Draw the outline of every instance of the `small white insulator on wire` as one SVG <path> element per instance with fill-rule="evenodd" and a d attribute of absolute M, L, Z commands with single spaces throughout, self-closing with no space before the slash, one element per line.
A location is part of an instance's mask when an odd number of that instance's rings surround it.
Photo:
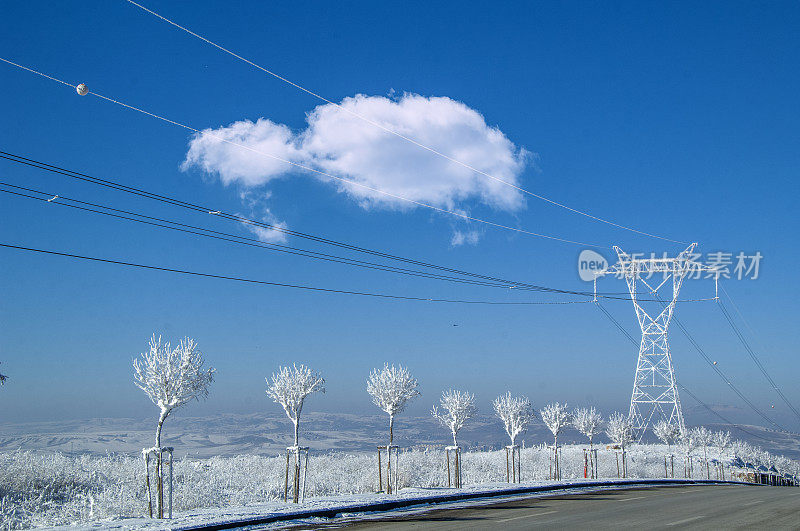
<path fill-rule="evenodd" d="M 76 88 L 77 93 L 82 96 L 84 96 L 88 94 L 89 93 L 88 88 L 85 83 L 80 83 Z"/>

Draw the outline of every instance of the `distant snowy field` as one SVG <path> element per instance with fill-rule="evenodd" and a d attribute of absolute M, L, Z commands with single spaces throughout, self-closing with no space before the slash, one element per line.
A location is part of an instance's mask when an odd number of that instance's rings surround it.
<path fill-rule="evenodd" d="M 15 529 L 79 524 L 126 517 L 142 517 L 147 510 L 142 459 L 129 456 L 66 455 L 58 453 L 44 454 L 22 451 L 0 453 L 0 518 L 3 528 Z M 281 499 L 285 460 L 281 457 L 241 455 L 233 457 L 184 458 L 176 462 L 174 503 L 176 512 L 208 508 L 249 506 Z M 377 463 L 374 454 L 336 453 L 312 454 L 308 475 L 307 494 L 310 499 L 323 496 L 350 496 L 375 492 L 377 487 Z M 401 453 L 399 464 L 400 485 L 422 488 L 445 487 L 447 481 L 443 450 L 416 451 Z M 466 486 L 505 482 L 505 451 L 465 452 L 463 456 L 463 479 Z M 633 447 L 629 455 L 629 477 L 664 477 L 663 453 L 667 448 L 656 445 L 642 445 Z M 522 480 L 547 480 L 549 466 L 548 451 L 539 447 L 522 450 Z M 580 446 L 568 446 L 563 449 L 562 474 L 564 479 L 583 478 L 583 454 Z M 613 452 L 600 449 L 598 461 L 600 477 L 616 477 L 616 460 Z M 705 477 L 705 470 L 697 463 L 694 468 L 695 478 Z M 683 469 L 680 462 L 676 462 L 676 476 L 682 477 Z"/>
<path fill-rule="evenodd" d="M 70 455 L 83 454 L 105 455 L 110 452 L 138 456 L 142 448 L 154 446 L 155 414 L 151 419 L 100 419 L 46 422 L 0 423 L 0 451 L 26 450 L 49 453 L 57 451 Z M 291 444 L 291 424 L 282 412 L 270 414 L 232 415 L 200 417 L 190 417 L 179 414 L 169 419 L 165 426 L 164 445 L 176 447 L 176 456 L 211 457 L 247 454 L 275 456 Z M 377 444 L 385 444 L 388 428 L 387 416 L 310 412 L 303 412 L 302 443 L 315 451 L 373 452 Z M 402 415 L 396 419 L 395 442 L 402 447 L 419 446 L 441 447 L 449 442 L 448 433 L 430 416 L 414 417 Z M 704 421 L 703 425 L 713 430 L 730 430 L 733 437 L 793 459 L 800 459 L 800 435 L 783 433 L 754 426 L 745 428 L 767 440 L 751 436 L 729 426 Z M 509 441 L 499 420 L 493 416 L 479 416 L 470 420 L 459 434 L 459 442 L 463 447 L 473 449 L 499 449 Z M 536 422 L 518 438 L 518 443 L 530 446 L 551 440 L 552 436 L 540 422 Z M 572 429 L 568 429 L 559 437 L 563 443 L 584 443 L 585 438 Z M 598 440 L 607 441 L 602 434 Z"/>

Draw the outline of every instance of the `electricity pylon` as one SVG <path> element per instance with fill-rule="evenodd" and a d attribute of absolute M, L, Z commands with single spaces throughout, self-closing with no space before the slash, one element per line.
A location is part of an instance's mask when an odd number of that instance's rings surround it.
<path fill-rule="evenodd" d="M 689 273 L 712 272 L 716 283 L 718 279 L 717 270 L 692 260 L 692 255 L 697 244 L 693 243 L 675 258 L 633 258 L 614 245 L 619 261 L 604 271 L 598 272 L 595 277 L 595 301 L 597 296 L 596 281 L 598 276 L 612 274 L 625 279 L 642 334 L 629 411 L 629 417 L 636 439 L 640 440 L 651 422 L 662 418 L 680 430 L 681 435 L 685 435 L 685 427 L 668 340 L 668 330 L 683 281 Z M 671 283 L 672 288 L 671 297 L 661 297 L 658 290 Z M 660 311 L 648 311 L 643 302 L 658 302 Z"/>

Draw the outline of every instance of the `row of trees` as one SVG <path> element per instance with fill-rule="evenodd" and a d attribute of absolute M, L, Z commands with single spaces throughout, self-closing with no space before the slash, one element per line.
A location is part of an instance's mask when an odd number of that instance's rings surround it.
<path fill-rule="evenodd" d="M 135 382 L 159 409 L 155 442 L 161 448 L 161 435 L 164 422 L 171 412 L 190 401 L 207 397 L 215 369 L 203 369 L 204 361 L 195 341 L 186 337 L 174 348 L 155 335 L 150 339 L 149 350 L 134 362 Z M 605 422 L 595 408 L 577 408 L 570 412 L 566 404 L 556 402 L 547 405 L 539 411 L 540 418 L 553 435 L 553 446 L 558 446 L 559 435 L 569 426 L 586 436 L 592 449 L 595 437 L 604 431 L 610 440 L 625 449 L 635 438 L 627 415 L 615 412 Z M 305 399 L 315 392 L 325 392 L 325 380 L 319 373 L 304 365 L 294 365 L 279 368 L 267 381 L 267 395 L 280 405 L 293 425 L 293 447 L 300 445 L 300 421 Z M 389 416 L 389 445 L 393 443 L 395 417 L 404 410 L 408 402 L 419 395 L 418 382 L 405 367 L 387 364 L 380 369 L 373 370 L 368 377 L 366 390 L 375 404 Z M 732 441 L 729 432 L 713 432 L 701 426 L 681 434 L 677 426 L 662 420 L 654 425 L 653 433 L 669 447 L 682 443 L 688 455 L 701 448 L 706 458 L 710 447 L 716 448 L 719 455 L 734 446 L 741 450 L 746 450 L 746 443 Z M 430 412 L 450 433 L 454 446 L 458 446 L 458 433 L 477 412 L 474 395 L 465 391 L 451 389 L 443 392 L 439 404 Z M 516 439 L 536 418 L 530 399 L 524 396 L 514 396 L 508 392 L 494 399 L 492 406 L 497 417 L 502 421 L 511 445 L 516 445 Z"/>
<path fill-rule="evenodd" d="M 154 448 L 145 451 L 155 451 L 158 492 L 161 497 L 163 471 L 161 437 L 164 422 L 175 409 L 193 400 L 207 397 L 215 372 L 214 368 L 204 369 L 204 360 L 194 340 L 185 337 L 175 348 L 154 335 L 150 341 L 149 350 L 134 361 L 134 381 L 159 409 Z M 552 451 L 555 465 L 551 477 L 558 477 L 558 457 L 559 437 L 567 427 L 572 427 L 587 437 L 589 445 L 588 456 L 594 455 L 594 438 L 604 431 L 608 438 L 621 450 L 623 473 L 626 467 L 625 450 L 636 438 L 628 416 L 615 411 L 606 421 L 594 408 L 577 408 L 570 411 L 566 404 L 556 402 L 547 405 L 538 412 L 541 420 L 553 435 Z M 295 454 L 295 501 L 298 496 L 301 450 L 307 455 L 307 448 L 300 447 L 301 415 L 305 401 L 312 393 L 325 392 L 325 381 L 321 374 L 304 365 L 281 366 L 267 381 L 267 396 L 281 406 L 293 425 L 293 446 L 287 449 L 287 489 L 289 473 L 289 452 Z M 756 462 L 767 462 L 769 467 L 778 464 L 788 469 L 788 465 L 768 453 L 739 441 L 732 441 L 729 432 L 712 432 L 704 427 L 694 428 L 683 433 L 673 424 L 662 420 L 653 427 L 654 434 L 668 446 L 671 456 L 673 445 L 682 444 L 689 462 L 694 452 L 701 449 L 709 478 L 708 451 L 715 447 L 719 461 L 729 449 Z M 418 382 L 405 367 L 387 364 L 380 369 L 373 370 L 367 378 L 366 389 L 374 404 L 388 415 L 387 476 L 388 481 L 390 455 L 393 448 L 395 417 L 404 410 L 409 401 L 420 395 Z M 454 450 L 458 451 L 458 433 L 477 412 L 474 395 L 462 390 L 451 389 L 443 392 L 438 405 L 434 406 L 430 414 L 451 433 Z M 512 459 L 515 454 L 516 439 L 536 418 L 529 398 L 507 392 L 491 402 L 494 413 L 502 422 L 509 439 Z M 159 500 L 159 515 L 163 503 Z"/>

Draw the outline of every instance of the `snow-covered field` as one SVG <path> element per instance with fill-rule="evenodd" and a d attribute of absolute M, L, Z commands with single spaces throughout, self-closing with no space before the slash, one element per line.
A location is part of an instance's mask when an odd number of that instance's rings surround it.
<path fill-rule="evenodd" d="M 147 511 L 142 460 L 128 456 L 69 456 L 59 453 L 46 454 L 21 451 L 0 453 L 0 516 L 3 528 L 14 529 L 84 523 L 122 517 L 142 517 Z M 285 462 L 283 458 L 251 455 L 200 459 L 187 457 L 175 462 L 175 511 L 260 504 L 280 500 Z M 313 454 L 309 468 L 307 489 L 309 498 L 328 496 L 348 496 L 375 492 L 377 484 L 376 457 L 371 454 L 337 453 Z M 443 451 L 405 451 L 400 458 L 400 483 L 404 486 L 426 488 L 447 486 Z M 505 451 L 465 452 L 463 456 L 463 479 L 466 486 L 505 482 Z M 629 477 L 663 478 L 663 455 L 666 448 L 658 445 L 639 445 L 632 448 L 629 455 Z M 546 449 L 536 447 L 522 450 L 522 480 L 545 480 L 549 470 L 549 458 Z M 562 474 L 564 479 L 583 478 L 583 454 L 580 446 L 568 446 L 563 449 Z M 613 452 L 602 449 L 599 453 L 600 477 L 616 477 L 616 460 Z M 695 477 L 705 477 L 705 469 L 695 464 Z M 676 461 L 676 476 L 682 477 L 683 467 Z"/>
<path fill-rule="evenodd" d="M 138 419 L 96 419 L 14 423 L 0 422 L 0 451 L 13 451 L 21 448 L 48 454 L 52 453 L 105 455 L 108 451 L 136 456 L 142 448 L 154 446 L 155 420 L 154 416 Z M 247 454 L 271 456 L 280 454 L 291 442 L 291 424 L 281 411 L 272 413 L 199 416 L 178 415 L 167 420 L 163 444 L 175 447 L 177 456 L 209 457 Z M 317 453 L 330 451 L 355 452 L 374 451 L 376 444 L 382 443 L 388 429 L 386 416 L 307 411 L 303 413 L 302 442 Z M 439 447 L 448 443 L 449 435 L 430 415 L 420 416 L 402 415 L 396 421 L 395 442 L 403 448 L 418 445 Z M 774 431 L 757 426 L 745 426 L 748 431 L 760 437 L 751 436 L 730 426 L 705 421 L 704 426 L 713 430 L 730 430 L 733 437 L 758 445 L 771 452 L 800 460 L 800 435 Z M 477 415 L 459 433 L 459 443 L 466 448 L 497 449 L 508 443 L 508 439 L 499 420 L 492 415 Z M 534 422 L 518 439 L 519 444 L 525 442 L 528 446 L 552 440 L 552 434 L 539 422 Z M 587 439 L 573 429 L 567 429 L 558 440 L 564 443 L 582 443 Z M 656 442 L 651 433 L 647 442 Z M 600 440 L 607 441 L 602 434 Z"/>

